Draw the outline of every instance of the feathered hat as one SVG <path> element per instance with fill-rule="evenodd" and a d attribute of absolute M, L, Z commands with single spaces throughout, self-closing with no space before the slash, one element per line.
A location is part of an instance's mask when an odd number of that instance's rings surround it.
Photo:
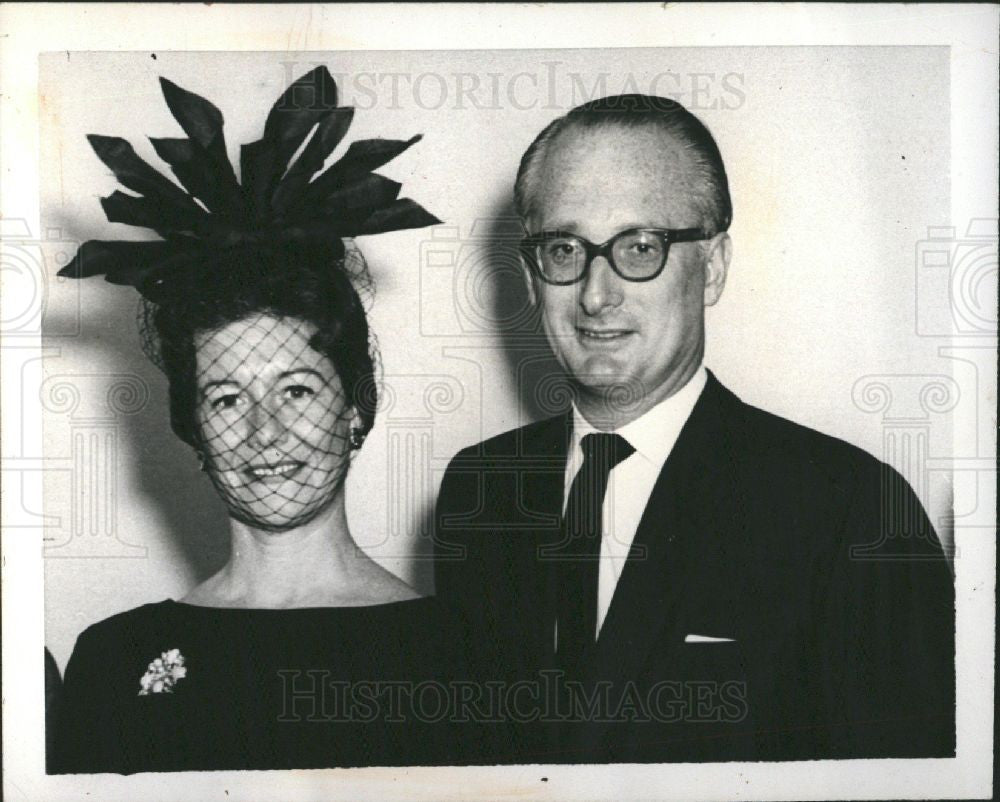
<path fill-rule="evenodd" d="M 206 258 L 228 249 L 260 243 L 279 247 L 283 244 L 328 248 L 333 260 L 345 254 L 344 238 L 426 226 L 441 222 L 414 201 L 399 197 L 401 184 L 373 172 L 421 139 L 420 134 L 408 140 L 367 139 L 353 142 L 340 159 L 323 171 L 324 162 L 344 137 L 352 121 L 354 108 L 337 106 L 337 85 L 326 67 L 320 66 L 297 79 L 278 99 L 268 114 L 262 139 L 241 146 L 239 181 L 226 153 L 222 113 L 211 102 L 161 77 L 160 82 L 168 107 L 187 136 L 183 138 L 150 138 L 157 155 L 171 167 L 180 187 L 141 159 L 125 139 L 89 134 L 91 146 L 124 187 L 138 195 L 117 191 L 100 200 L 108 220 L 151 229 L 163 239 L 154 242 L 88 240 L 58 275 L 77 279 L 103 274 L 108 282 L 136 287 L 145 299 L 155 303 L 204 279 Z"/>

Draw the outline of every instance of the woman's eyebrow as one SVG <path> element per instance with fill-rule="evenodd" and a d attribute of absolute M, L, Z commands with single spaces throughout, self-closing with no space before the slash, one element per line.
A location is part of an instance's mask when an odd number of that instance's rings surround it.
<path fill-rule="evenodd" d="M 315 370 L 310 368 L 302 367 L 282 372 L 278 377 L 279 381 L 294 377 L 304 373 L 316 378 L 320 382 L 325 384 L 327 380 L 322 374 Z M 207 382 L 201 389 L 202 397 L 205 397 L 212 390 L 222 386 L 228 386 L 241 387 L 240 383 L 231 377 L 226 379 L 220 379 Z"/>
<path fill-rule="evenodd" d="M 207 395 L 208 391 L 217 387 L 229 385 L 238 387 L 239 383 L 233 379 L 223 379 L 219 380 L 214 380 L 206 383 L 202 388 L 202 396 Z"/>
<path fill-rule="evenodd" d="M 310 368 L 302 367 L 283 372 L 279 377 L 281 379 L 289 378 L 298 374 L 305 373 L 310 375 L 325 383 L 326 382 L 326 378 L 316 370 Z"/>

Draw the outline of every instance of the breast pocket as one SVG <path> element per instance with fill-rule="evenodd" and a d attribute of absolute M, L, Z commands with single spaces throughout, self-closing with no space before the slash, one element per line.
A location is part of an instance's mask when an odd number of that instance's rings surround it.
<path fill-rule="evenodd" d="M 746 671 L 742 645 L 735 641 L 687 641 L 677 645 L 673 651 L 673 674 L 675 678 L 694 681 L 702 680 L 719 682 L 729 680 L 745 680 Z"/>

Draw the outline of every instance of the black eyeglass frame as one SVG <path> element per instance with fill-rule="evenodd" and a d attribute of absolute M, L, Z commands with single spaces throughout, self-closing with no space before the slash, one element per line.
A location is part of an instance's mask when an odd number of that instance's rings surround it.
<path fill-rule="evenodd" d="M 594 259 L 598 256 L 603 256 L 616 274 L 624 280 L 632 282 L 646 282 L 657 278 L 662 272 L 668 259 L 670 244 L 677 243 L 703 241 L 711 239 L 713 235 L 702 228 L 668 229 L 659 228 L 631 228 L 619 232 L 603 243 L 599 245 L 577 235 L 568 232 L 557 230 L 544 231 L 537 234 L 529 234 L 522 239 L 520 245 L 522 257 L 542 280 L 548 284 L 556 286 L 568 286 L 578 283 L 586 278 Z M 639 233 L 653 235 L 660 239 L 663 249 L 663 256 L 660 266 L 651 275 L 644 277 L 632 277 L 623 274 L 616 265 L 613 257 L 612 246 L 622 237 Z M 547 241 L 558 238 L 570 238 L 583 244 L 586 256 L 584 266 L 577 278 L 567 281 L 556 281 L 546 276 L 540 264 L 536 249 Z"/>

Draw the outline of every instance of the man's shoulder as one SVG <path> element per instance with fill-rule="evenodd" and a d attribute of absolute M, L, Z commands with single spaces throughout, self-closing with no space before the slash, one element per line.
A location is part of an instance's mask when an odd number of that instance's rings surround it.
<path fill-rule="evenodd" d="M 888 533 L 910 532 L 894 547 L 901 553 L 940 557 L 941 548 L 921 502 L 912 486 L 897 470 L 856 445 L 743 402 L 722 387 L 719 410 L 727 420 L 721 431 L 720 455 L 712 458 L 711 466 L 718 468 L 742 503 L 745 516 L 771 532 L 780 531 L 771 526 L 776 517 L 800 523 L 786 528 L 788 550 L 825 544 L 825 548 L 843 549 L 843 537 L 853 546 L 871 550 Z M 811 535 L 807 539 L 801 536 L 803 524 Z"/>
<path fill-rule="evenodd" d="M 452 460 L 452 464 L 472 464 L 486 462 L 503 462 L 544 459 L 556 453 L 562 458 L 571 424 L 571 420 L 568 415 L 563 414 L 537 421 L 505 431 L 467 447 L 458 452 Z"/>
<path fill-rule="evenodd" d="M 744 457 L 751 458 L 763 471 L 812 476 L 820 476 L 837 483 L 847 480 L 858 480 L 862 475 L 874 476 L 887 467 L 877 458 L 863 449 L 839 437 L 825 433 L 745 402 L 723 386 L 719 385 L 723 408 L 728 412 L 728 439 L 731 447 L 742 452 Z"/>
<path fill-rule="evenodd" d="M 753 405 L 743 400 L 712 376 L 699 403 L 705 413 L 700 419 L 714 430 L 707 447 L 725 458 L 741 462 L 752 462 L 755 468 L 766 475 L 780 475 L 829 481 L 838 484 L 878 476 L 880 472 L 891 469 L 867 451 L 839 437 L 825 433 Z M 565 413 L 510 429 L 462 449 L 452 459 L 450 466 L 479 468 L 548 463 L 553 460 L 563 461 L 572 423 L 571 415 Z M 693 419 L 689 424 L 698 425 Z"/>

